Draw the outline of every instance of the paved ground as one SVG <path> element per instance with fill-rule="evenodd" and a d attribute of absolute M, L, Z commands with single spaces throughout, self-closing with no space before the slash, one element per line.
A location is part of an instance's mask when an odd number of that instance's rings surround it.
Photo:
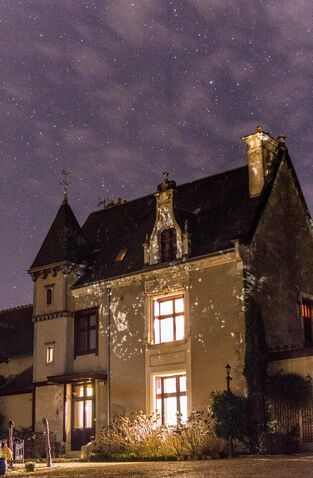
<path fill-rule="evenodd" d="M 111 478 L 206 478 L 292 478 L 313 478 L 313 455 L 299 455 L 290 457 L 245 457 L 228 460 L 181 462 L 141 463 L 116 463 L 106 464 L 76 463 L 56 464 L 52 469 L 48 469 L 43 465 L 39 464 L 35 473 L 26 473 L 21 465 L 17 467 L 15 471 L 9 471 L 7 477 L 30 477 L 65 478 L 69 477 L 82 478 L 98 478 L 102 477 Z"/>

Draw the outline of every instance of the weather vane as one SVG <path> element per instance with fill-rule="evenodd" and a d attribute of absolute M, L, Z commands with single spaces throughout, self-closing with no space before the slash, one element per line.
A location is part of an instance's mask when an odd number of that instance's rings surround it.
<path fill-rule="evenodd" d="M 59 184 L 63 186 L 64 202 L 67 202 L 68 194 L 68 187 L 71 183 L 69 180 L 70 172 L 65 169 L 62 169 L 61 174 L 62 180 Z"/>

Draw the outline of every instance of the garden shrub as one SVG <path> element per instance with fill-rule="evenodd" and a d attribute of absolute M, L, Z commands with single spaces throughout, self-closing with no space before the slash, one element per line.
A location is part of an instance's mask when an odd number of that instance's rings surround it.
<path fill-rule="evenodd" d="M 36 462 L 26 462 L 25 465 L 25 470 L 28 472 L 34 472 L 36 467 Z"/>
<path fill-rule="evenodd" d="M 214 430 L 217 436 L 224 439 L 234 438 L 243 443 L 247 443 L 249 435 L 248 404 L 248 399 L 244 397 L 235 395 L 230 391 L 224 391 L 222 392 L 214 392 L 211 396 L 211 402 L 209 406 L 209 409 L 215 421 L 214 426 Z"/>
<path fill-rule="evenodd" d="M 114 418 L 111 425 L 102 427 L 93 443 L 93 452 L 90 459 L 94 462 L 98 459 L 107 460 L 138 460 L 177 459 L 177 457 L 196 457 L 204 455 L 219 456 L 225 447 L 223 441 L 215 436 L 212 419 L 204 416 L 203 412 L 192 412 L 186 424 L 180 424 L 174 427 L 158 426 L 155 415 L 146 415 L 140 412 L 127 417 L 119 416 Z"/>

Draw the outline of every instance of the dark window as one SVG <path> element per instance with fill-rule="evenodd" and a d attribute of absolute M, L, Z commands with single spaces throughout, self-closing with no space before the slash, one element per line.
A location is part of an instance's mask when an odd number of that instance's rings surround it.
<path fill-rule="evenodd" d="M 80 355 L 92 353 L 97 353 L 98 343 L 98 309 L 86 309 L 88 310 L 78 311 L 75 315 L 75 356 Z"/>
<path fill-rule="evenodd" d="M 304 342 L 305 346 L 311 346 L 313 345 L 312 334 L 312 326 L 313 308 L 313 304 L 311 301 L 307 300 L 303 300 L 301 305 L 300 306 L 300 311 L 303 323 L 304 338 Z"/>
<path fill-rule="evenodd" d="M 52 305 L 53 295 L 53 288 L 50 287 L 46 289 L 46 304 L 48 305 Z"/>
<path fill-rule="evenodd" d="M 176 233 L 176 229 L 174 228 L 170 228 L 162 231 L 161 234 L 160 246 L 161 250 L 161 261 L 164 262 L 176 259 L 177 246 Z"/>
<path fill-rule="evenodd" d="M 159 424 L 170 425 L 175 425 L 180 422 L 186 422 L 187 418 L 187 404 L 186 381 L 186 377 L 185 373 L 180 375 L 164 376 L 159 376 L 155 377 L 155 406 L 159 419 Z"/>

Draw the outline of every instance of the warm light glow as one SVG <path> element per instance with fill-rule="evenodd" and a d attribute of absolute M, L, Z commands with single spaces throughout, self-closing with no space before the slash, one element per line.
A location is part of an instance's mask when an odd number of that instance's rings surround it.
<path fill-rule="evenodd" d="M 123 261 L 125 257 L 127 252 L 127 248 L 122 248 L 118 253 L 115 258 L 114 261 L 115 262 L 121 262 Z"/>
<path fill-rule="evenodd" d="M 46 349 L 46 363 L 49 364 L 53 363 L 54 357 L 54 346 L 52 345 L 48 345 Z"/>
<path fill-rule="evenodd" d="M 184 424 L 187 420 L 187 404 L 186 381 L 186 374 L 180 374 L 178 375 L 167 375 L 155 377 L 155 393 L 154 400 L 156 413 L 159 417 L 158 420 L 159 424 L 163 424 L 173 426 L 179 422 Z"/>

